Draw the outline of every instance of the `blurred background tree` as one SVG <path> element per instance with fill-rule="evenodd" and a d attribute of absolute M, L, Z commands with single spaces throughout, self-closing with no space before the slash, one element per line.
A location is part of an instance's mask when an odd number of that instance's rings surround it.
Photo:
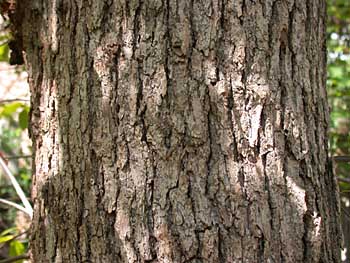
<path fill-rule="evenodd" d="M 331 136 L 330 140 L 331 150 L 333 155 L 350 156 L 350 145 L 349 143 L 350 135 L 349 131 L 350 127 L 350 1 L 346 0 L 328 0 L 328 13 L 329 17 L 328 22 L 328 79 L 327 83 L 328 87 L 329 101 L 331 108 Z M 350 178 L 349 170 L 350 163 L 345 161 L 337 165 L 337 175 L 344 178 Z M 349 184 L 345 184 L 341 187 L 348 188 Z"/>
<path fill-rule="evenodd" d="M 344 249 L 342 255 L 343 262 L 349 262 L 350 254 L 350 174 L 350 82 L 350 0 L 328 0 L 328 22 L 327 31 L 328 41 L 327 45 L 328 51 L 328 74 L 327 85 L 329 97 L 329 103 L 331 107 L 330 149 L 333 156 L 343 156 L 341 157 L 335 157 L 335 170 L 339 180 L 340 189 L 341 195 L 342 223 L 344 238 Z"/>
<path fill-rule="evenodd" d="M 31 156 L 30 141 L 27 134 L 29 103 L 29 91 L 26 82 L 26 74 L 23 66 L 11 66 L 9 63 L 9 49 L 8 45 L 11 39 L 7 17 L 0 17 L 0 154 L 6 161 L 9 168 L 24 191 L 26 196 L 29 196 L 31 180 Z M 26 214 L 2 202 L 0 204 L 0 262 L 6 258 L 22 255 L 26 254 L 28 243 L 27 236 L 30 220 Z M 21 201 L 16 192 L 9 179 L 5 174 L 1 166 L 0 168 L 0 199 L 22 205 Z M 24 263 L 24 259 L 15 261 Z"/>

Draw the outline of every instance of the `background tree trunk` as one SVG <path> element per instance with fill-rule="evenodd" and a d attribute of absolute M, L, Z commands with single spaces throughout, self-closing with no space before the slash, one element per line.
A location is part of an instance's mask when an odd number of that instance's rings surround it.
<path fill-rule="evenodd" d="M 327 140 L 328 112 L 326 92 L 325 0 L 254 1 L 250 0 L 142 0 L 118 1 L 49 0 L 35 1 L 17 1 L 22 25 L 22 33 L 32 97 L 31 128 L 35 158 L 33 197 L 35 208 L 31 246 L 34 262 L 339 262 L 340 240 L 337 185 L 329 165 Z"/>
<path fill-rule="evenodd" d="M 350 246 L 350 194 L 347 192 L 343 193 L 342 192 L 340 196 L 341 198 L 341 222 L 343 237 L 343 242 L 342 261 L 340 262 L 346 262 L 349 260 L 350 256 L 350 252 L 348 249 Z"/>

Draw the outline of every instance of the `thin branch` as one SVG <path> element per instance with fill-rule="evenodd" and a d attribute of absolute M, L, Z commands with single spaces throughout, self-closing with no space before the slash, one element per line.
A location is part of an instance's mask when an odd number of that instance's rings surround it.
<path fill-rule="evenodd" d="M 28 254 L 22 254 L 24 255 L 20 255 L 18 256 L 12 257 L 2 260 L 0 260 L 0 263 L 8 263 L 15 262 L 19 260 L 28 259 L 30 258 Z"/>
<path fill-rule="evenodd" d="M 20 205 L 11 201 L 1 198 L 0 199 L 0 203 L 4 203 L 5 204 L 13 207 L 27 214 L 28 214 L 28 212 L 25 207 L 23 207 Z"/>
<path fill-rule="evenodd" d="M 333 156 L 333 160 L 336 162 L 350 162 L 350 156 Z"/>
<path fill-rule="evenodd" d="M 341 182 L 350 184 L 350 179 L 347 178 L 337 177 L 338 181 Z"/>
<path fill-rule="evenodd" d="M 0 104 L 2 104 L 14 102 L 18 101 L 21 102 L 29 102 L 29 99 L 13 98 L 15 99 L 6 99 L 0 100 Z"/>
<path fill-rule="evenodd" d="M 28 234 L 29 230 L 28 229 L 24 231 L 12 237 L 12 238 L 5 241 L 1 244 L 0 245 L 0 250 L 4 245 L 8 244 L 14 240 L 15 240 L 23 235 Z"/>
<path fill-rule="evenodd" d="M 10 41 L 7 40 L 2 42 L 1 41 L 0 46 L 2 46 L 7 45 Z"/>
<path fill-rule="evenodd" d="M 12 184 L 21 200 L 26 210 L 26 212 L 32 219 L 33 213 L 33 209 L 31 205 L 25 195 L 24 192 L 18 183 L 16 179 L 11 172 L 5 162 L 3 158 L 0 155 L 0 164 L 2 167 L 5 173 L 9 178 Z"/>
<path fill-rule="evenodd" d="M 16 155 L 14 156 L 5 156 L 4 155 L 5 159 L 9 160 L 14 159 L 21 159 L 30 158 L 34 155 Z"/>
<path fill-rule="evenodd" d="M 349 221 L 350 217 L 350 216 L 348 212 L 347 213 L 347 209 L 344 208 L 343 205 L 341 207 L 342 213 L 346 216 Z"/>

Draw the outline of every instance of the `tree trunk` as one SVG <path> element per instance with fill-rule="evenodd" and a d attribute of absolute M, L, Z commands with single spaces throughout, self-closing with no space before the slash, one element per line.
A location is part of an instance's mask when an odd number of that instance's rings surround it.
<path fill-rule="evenodd" d="M 81 0 L 24 0 L 17 3 L 31 89 L 31 132 L 35 161 L 32 196 L 35 208 L 31 244 L 33 262 L 339 262 L 340 243 L 339 212 L 337 186 L 327 154 L 328 109 L 326 91 L 325 0 L 311 0 L 258 1 L 252 0 L 124 0 L 85 1 Z"/>
<path fill-rule="evenodd" d="M 341 212 L 342 210 L 341 217 L 341 221 L 343 237 L 343 249 L 341 259 L 343 260 L 340 262 L 348 262 L 350 258 L 350 251 L 348 250 L 350 247 L 350 196 L 349 192 L 346 192 L 341 194 Z"/>

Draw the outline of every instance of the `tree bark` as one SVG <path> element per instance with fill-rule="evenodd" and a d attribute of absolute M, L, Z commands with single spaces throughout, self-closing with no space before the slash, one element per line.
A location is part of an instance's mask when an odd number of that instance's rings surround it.
<path fill-rule="evenodd" d="M 340 242 L 338 192 L 328 156 L 327 132 L 329 112 L 326 93 L 325 0 L 319 0 L 253 0 L 142 0 L 118 1 L 48 0 L 36 1 L 24 0 L 17 3 L 22 25 L 21 29 L 31 90 L 31 133 L 35 158 L 32 196 L 35 208 L 31 244 L 33 262 L 308 262 L 339 262 Z"/>

